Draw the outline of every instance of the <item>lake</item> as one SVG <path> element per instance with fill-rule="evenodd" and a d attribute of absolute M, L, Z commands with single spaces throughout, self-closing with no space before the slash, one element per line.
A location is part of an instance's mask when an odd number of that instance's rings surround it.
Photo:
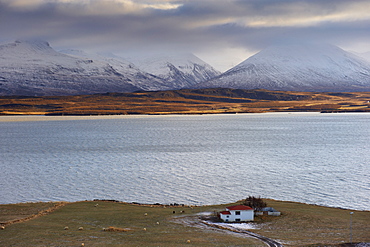
<path fill-rule="evenodd" d="M 151 203 L 175 203 L 201 205 L 228 203 L 243 199 L 251 195 L 313 204 L 362 210 L 370 210 L 370 113 L 339 113 L 335 114 L 305 113 L 265 113 L 267 114 L 139 116 L 56 117 L 40 116 L 0 116 L 0 170 L 0 204 L 36 201 L 74 201 L 98 199 L 110 199 L 128 202 Z"/>

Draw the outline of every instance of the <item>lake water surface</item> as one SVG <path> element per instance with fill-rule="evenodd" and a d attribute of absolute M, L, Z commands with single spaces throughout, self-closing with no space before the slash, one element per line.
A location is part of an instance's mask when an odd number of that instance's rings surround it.
<path fill-rule="evenodd" d="M 273 114 L 203 115 L 179 116 L 127 116 L 105 117 L 0 117 L 0 204 L 34 201 L 73 201 L 99 199 L 111 199 L 129 202 L 154 203 L 215 204 L 233 202 L 251 195 L 276 199 L 363 210 L 370 210 L 370 113 L 321 114 L 317 113 Z"/>

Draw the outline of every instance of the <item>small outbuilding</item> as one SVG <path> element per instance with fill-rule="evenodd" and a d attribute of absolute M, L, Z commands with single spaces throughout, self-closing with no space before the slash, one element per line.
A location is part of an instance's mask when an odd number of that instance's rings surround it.
<path fill-rule="evenodd" d="M 280 212 L 275 209 L 271 207 L 265 207 L 260 210 L 262 211 L 255 212 L 255 215 L 263 215 L 276 216 L 280 216 L 281 214 L 281 212 Z"/>
<path fill-rule="evenodd" d="M 224 221 L 225 222 L 238 222 L 253 221 L 254 219 L 254 209 L 248 206 L 242 205 L 238 205 L 234 206 L 226 207 L 226 211 L 223 211 L 219 213 L 220 219 Z"/>

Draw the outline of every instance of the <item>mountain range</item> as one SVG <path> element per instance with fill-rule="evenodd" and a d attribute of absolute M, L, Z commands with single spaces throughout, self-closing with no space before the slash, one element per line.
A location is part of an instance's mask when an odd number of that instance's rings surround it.
<path fill-rule="evenodd" d="M 211 66 L 200 59 L 193 54 L 189 53 L 171 53 L 167 54 L 152 54 L 142 57 L 134 57 L 130 59 L 138 68 L 149 73 L 157 76 L 166 82 L 166 84 L 171 85 L 173 89 L 192 88 L 198 83 L 209 80 L 221 74 L 220 72 L 216 70 Z"/>
<path fill-rule="evenodd" d="M 182 59 L 176 57 L 176 64 L 166 61 L 156 60 L 167 66 L 168 71 L 158 74 L 146 72 L 127 60 L 116 56 L 91 54 L 76 50 L 64 50 L 60 52 L 56 51 L 46 41 L 17 41 L 0 46 L 0 95 L 65 95 L 88 94 L 111 92 L 122 92 L 168 90 L 182 88 L 206 79 L 212 78 L 220 73 L 195 56 L 188 56 Z M 144 66 L 144 62 L 140 65 Z"/>
<path fill-rule="evenodd" d="M 203 61 L 192 54 L 181 54 L 153 55 L 140 58 L 124 58 L 109 54 L 92 54 L 77 50 L 68 50 L 56 51 L 46 41 L 16 41 L 13 43 L 0 45 L 0 95 L 30 95 L 34 96 L 49 95 L 71 95 L 113 92 L 156 91 L 189 88 L 217 88 L 256 89 L 335 92 L 356 91 L 370 91 L 370 62 L 335 46 L 318 44 L 282 45 L 271 46 L 263 50 L 222 74 Z"/>

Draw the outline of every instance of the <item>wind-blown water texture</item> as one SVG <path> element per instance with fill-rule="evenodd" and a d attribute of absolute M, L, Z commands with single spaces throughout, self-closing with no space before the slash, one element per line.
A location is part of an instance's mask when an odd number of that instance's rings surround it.
<path fill-rule="evenodd" d="M 250 195 L 330 206 L 365 210 L 369 210 L 370 192 L 370 114 L 283 114 L 212 115 L 194 116 L 139 116 L 88 120 L 0 122 L 1 156 L 0 171 L 0 203 L 13 203 L 31 201 L 50 201 L 61 200 L 72 201 L 98 199 L 111 199 L 129 202 L 156 203 L 215 204 L 231 202 L 244 198 Z"/>

